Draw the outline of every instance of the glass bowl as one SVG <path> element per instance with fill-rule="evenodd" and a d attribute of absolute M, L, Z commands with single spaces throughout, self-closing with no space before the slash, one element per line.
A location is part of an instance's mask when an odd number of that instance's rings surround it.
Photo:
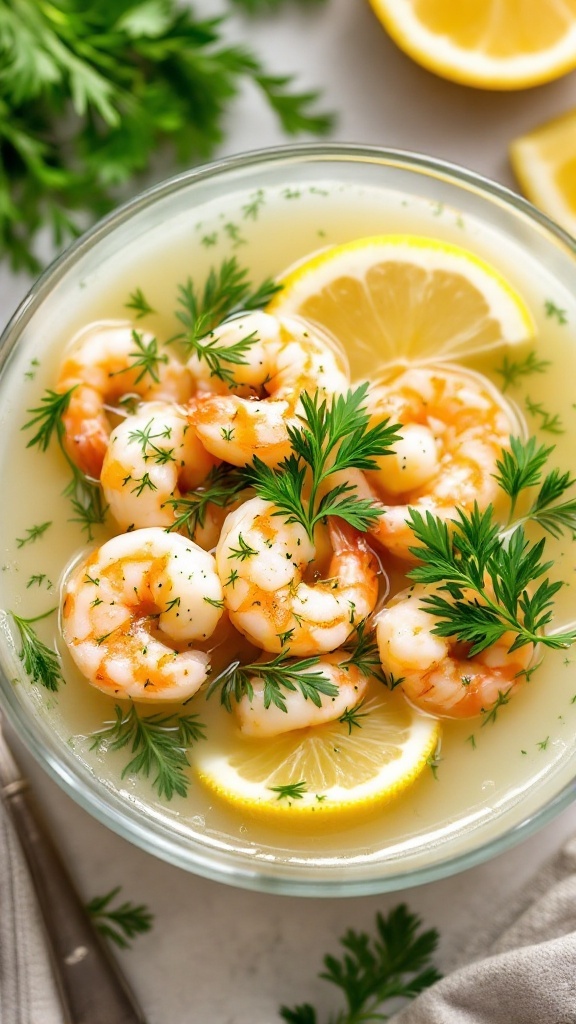
<path fill-rule="evenodd" d="M 317 248 L 363 236 L 404 232 L 442 238 L 472 250 L 498 267 L 525 296 L 547 331 L 546 299 L 565 312 L 576 293 L 576 248 L 573 240 L 519 196 L 468 171 L 424 156 L 353 145 L 327 144 L 283 147 L 231 157 L 178 176 L 131 200 L 84 235 L 41 276 L 1 336 L 0 373 L 1 467 L 8 495 L 1 534 L 8 539 L 46 516 L 37 491 L 51 487 L 52 453 L 34 457 L 17 441 L 27 408 L 36 407 L 44 388 L 53 386 L 59 352 L 85 321 L 118 316 L 130 291 L 140 286 L 174 309 L 176 284 L 191 276 L 202 280 L 209 267 L 234 254 L 256 279 L 275 274 Z M 353 826 L 323 826 L 303 835 L 287 829 L 268 832 L 250 820 L 215 815 L 209 795 L 164 803 L 130 777 L 120 779 L 120 759 L 109 768 L 86 740 L 83 710 L 61 708 L 67 699 L 29 684 L 18 656 L 19 644 L 10 610 L 29 617 L 43 613 L 50 599 L 38 586 L 26 588 L 14 582 L 53 563 L 55 595 L 63 551 L 67 562 L 83 548 L 79 531 L 67 525 L 62 541 L 18 547 L 6 539 L 0 590 L 3 629 L 0 635 L 1 705 L 12 725 L 44 769 L 89 813 L 130 841 L 165 860 L 210 879 L 257 890 L 296 895 L 349 896 L 399 889 L 446 876 L 496 855 L 544 825 L 575 797 L 576 731 L 570 725 L 573 672 L 560 655 L 549 655 L 559 703 L 545 701 L 535 677 L 503 712 L 499 725 L 484 730 L 469 722 L 458 735 L 470 754 L 462 769 L 455 770 L 449 745 L 401 809 L 384 807 L 382 814 Z M 504 748 L 517 750 L 508 778 L 498 780 L 493 769 Z M 522 394 L 512 389 L 509 397 L 521 403 Z"/>

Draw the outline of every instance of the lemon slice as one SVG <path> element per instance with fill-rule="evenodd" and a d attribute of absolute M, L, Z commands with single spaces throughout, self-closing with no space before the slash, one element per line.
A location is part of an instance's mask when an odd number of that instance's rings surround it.
<path fill-rule="evenodd" d="M 576 109 L 564 115 L 548 122 L 529 133 L 514 140 L 510 147 L 510 157 L 515 174 L 525 195 L 569 232 L 576 236 Z"/>
<path fill-rule="evenodd" d="M 368 351 L 380 358 L 425 362 L 451 360 L 505 345 L 519 344 L 533 337 L 535 329 L 531 315 L 523 300 L 497 270 L 471 252 L 454 245 L 429 238 L 409 235 L 390 235 L 369 237 L 323 250 L 291 268 L 279 278 L 283 287 L 267 308 L 270 312 L 283 315 L 299 315 L 329 331 L 352 354 L 358 350 Z"/>
<path fill-rule="evenodd" d="M 237 733 L 195 748 L 193 764 L 202 782 L 224 800 L 246 813 L 267 819 L 308 822 L 316 815 L 341 817 L 360 814 L 394 798 L 414 781 L 434 756 L 439 740 L 439 722 L 415 711 L 403 699 L 379 686 L 359 709 L 358 726 L 338 721 L 266 739 L 245 738 Z"/>
<path fill-rule="evenodd" d="M 416 61 L 442 77 L 480 88 L 501 90 L 527 88 L 556 78 L 576 67 L 576 0 L 459 0 L 369 0 L 375 13 L 396 44 Z"/>

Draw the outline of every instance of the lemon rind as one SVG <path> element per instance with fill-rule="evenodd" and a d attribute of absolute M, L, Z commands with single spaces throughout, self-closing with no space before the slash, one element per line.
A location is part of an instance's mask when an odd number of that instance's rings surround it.
<path fill-rule="evenodd" d="M 440 733 L 439 723 L 433 719 L 415 714 L 411 723 L 410 739 L 403 750 L 401 757 L 384 765 L 377 775 L 351 789 L 341 786 L 333 786 L 321 793 L 304 792 L 300 799 L 278 799 L 278 794 L 271 790 L 268 796 L 264 782 L 252 782 L 244 778 L 230 766 L 226 753 L 205 752 L 196 765 L 198 777 L 207 788 L 238 810 L 283 817 L 287 814 L 305 816 L 318 813 L 327 814 L 347 814 L 361 811 L 377 804 L 385 804 L 399 795 L 417 779 L 428 764 L 438 745 Z"/>
<path fill-rule="evenodd" d="M 499 58 L 484 55 L 481 51 L 461 48 L 450 42 L 447 38 L 426 29 L 415 15 L 407 0 L 369 0 L 376 15 L 395 43 L 416 62 L 439 76 L 468 86 L 490 90 L 512 90 L 532 87 L 554 80 L 576 68 L 576 23 L 568 27 L 566 32 L 555 45 L 536 54 Z"/>
<path fill-rule="evenodd" d="M 491 314 L 501 324 L 502 334 L 500 345 L 523 343 L 535 334 L 535 326 L 531 313 L 522 298 L 500 271 L 480 257 L 464 248 L 426 236 L 400 234 L 368 236 L 351 242 L 323 249 L 306 261 L 300 262 L 280 278 L 283 288 L 268 306 L 268 311 L 280 315 L 296 310 L 311 293 L 308 282 L 313 274 L 316 292 L 334 280 L 334 267 L 336 263 L 338 275 L 357 277 L 363 268 L 358 256 L 362 251 L 366 252 L 365 267 L 388 260 L 409 262 L 426 270 L 440 269 L 465 274 L 487 301 Z M 381 256 L 375 257 L 376 250 L 380 250 Z"/>

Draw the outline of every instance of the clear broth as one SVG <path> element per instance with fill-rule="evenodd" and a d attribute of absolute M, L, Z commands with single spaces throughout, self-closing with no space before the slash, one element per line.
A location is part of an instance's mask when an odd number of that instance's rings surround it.
<path fill-rule="evenodd" d="M 92 320 L 125 317 L 127 295 L 139 286 L 158 313 L 145 322 L 162 339 L 174 334 L 177 285 L 190 276 L 201 283 L 209 269 L 234 252 L 256 282 L 277 272 L 322 246 L 372 234 L 406 232 L 441 238 L 474 250 L 498 267 L 527 300 L 538 326 L 537 354 L 551 363 L 545 373 L 522 380 L 506 393 L 527 416 L 530 431 L 557 446 L 553 462 L 564 469 L 574 465 L 570 439 L 576 425 L 576 410 L 566 383 L 576 378 L 576 302 L 551 274 L 498 232 L 449 207 L 395 193 L 328 182 L 238 193 L 224 204 L 214 200 L 139 239 L 90 273 L 66 308 L 26 335 L 11 359 L 0 384 L 1 473 L 8 495 L 0 510 L 1 563 L 0 606 L 29 618 L 58 603 L 63 571 L 87 549 L 79 527 L 70 521 L 70 506 L 62 493 L 69 473 L 56 449 L 43 454 L 25 447 L 30 434 L 21 429 L 46 388 L 53 386 L 62 352 L 76 330 Z M 534 676 L 486 728 L 477 720 L 444 723 L 439 761 L 401 796 L 368 819 L 343 827 L 317 819 L 314 828 L 281 831 L 234 810 L 210 795 L 191 773 L 190 796 L 161 802 L 149 782 L 139 777 L 120 778 L 127 754 L 91 750 L 91 735 L 112 719 L 114 701 L 85 683 L 63 647 L 55 615 L 37 625 L 41 638 L 59 646 L 66 683 L 56 695 L 34 686 L 23 676 L 14 639 L 3 656 L 7 673 L 17 679 L 19 698 L 52 732 L 63 747 L 71 748 L 82 769 L 152 819 L 211 848 L 243 852 L 249 860 L 306 865 L 384 862 L 384 871 L 424 867 L 436 860 L 462 854 L 525 820 L 573 777 L 576 763 L 576 654 L 548 651 Z M 554 561 L 553 577 L 569 582 L 558 597 L 555 626 L 568 626 L 575 618 L 573 586 L 576 562 L 574 541 L 548 539 L 547 556 Z M 215 697 L 208 703 L 200 693 L 187 709 L 197 711 L 210 730 L 228 730 L 234 727 Z M 559 417 L 564 432 L 553 436 L 540 430 L 542 419 L 525 413 L 527 397 Z M 373 376 L 378 352 L 349 352 L 354 381 Z M 468 362 L 500 385 L 502 353 Z M 53 524 L 37 542 L 17 546 L 30 526 L 49 520 Z M 549 299 L 565 313 L 565 323 L 546 312 Z M 32 574 L 45 574 L 52 585 L 28 585 Z M 95 537 L 99 544 L 115 530 L 112 522 Z"/>

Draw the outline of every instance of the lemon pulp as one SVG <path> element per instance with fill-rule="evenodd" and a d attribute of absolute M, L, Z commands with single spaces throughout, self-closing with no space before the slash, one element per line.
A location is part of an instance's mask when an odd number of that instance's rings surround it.
<path fill-rule="evenodd" d="M 514 140 L 510 148 L 510 155 L 513 168 L 524 194 L 534 203 L 572 234 L 576 236 L 576 109 L 543 124 L 531 132 Z"/>
<path fill-rule="evenodd" d="M 472 253 L 457 246 L 430 238 L 410 235 L 390 235 L 369 237 L 323 250 L 298 263 L 279 278 L 283 287 L 267 309 L 278 315 L 299 315 L 328 331 L 350 352 L 360 349 L 382 352 L 382 362 L 397 360 L 424 362 L 453 361 L 483 351 L 524 342 L 533 337 L 535 330 L 531 315 L 524 302 L 499 271 Z"/>
<path fill-rule="evenodd" d="M 413 783 L 434 757 L 440 735 L 439 722 L 412 709 L 401 696 L 390 692 L 381 684 L 374 684 L 367 701 L 356 710 L 357 724 L 338 721 L 265 739 L 250 739 L 232 731 L 214 743 L 197 745 L 193 752 L 193 765 L 203 783 L 224 800 L 246 813 L 274 819 L 309 820 L 315 815 L 355 816 L 391 800 Z"/>

